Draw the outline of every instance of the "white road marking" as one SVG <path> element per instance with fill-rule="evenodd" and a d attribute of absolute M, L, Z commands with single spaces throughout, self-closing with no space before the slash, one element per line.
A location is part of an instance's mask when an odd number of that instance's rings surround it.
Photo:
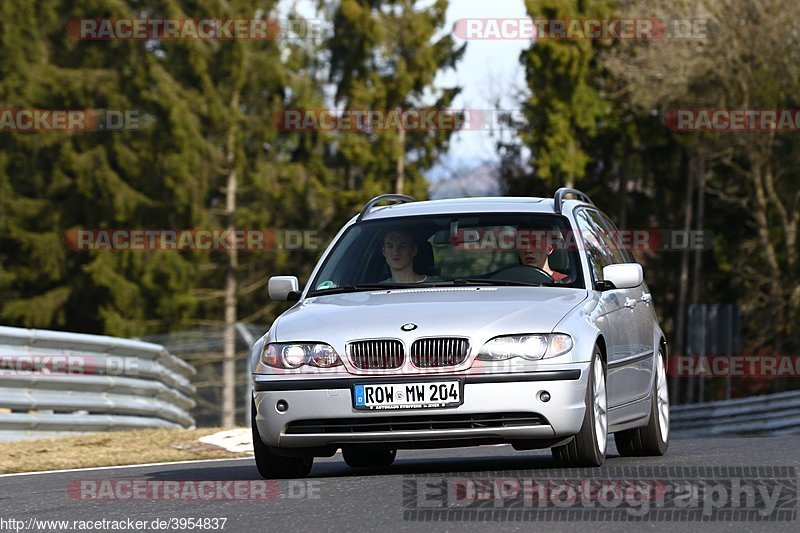
<path fill-rule="evenodd" d="M 200 437 L 198 441 L 220 447 L 230 452 L 245 453 L 253 453 L 253 449 L 252 432 L 250 428 L 237 428 L 229 430 L 225 430 L 212 434 Z"/>

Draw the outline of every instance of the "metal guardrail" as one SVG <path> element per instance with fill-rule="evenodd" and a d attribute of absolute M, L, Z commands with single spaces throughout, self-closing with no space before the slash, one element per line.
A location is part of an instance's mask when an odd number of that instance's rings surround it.
<path fill-rule="evenodd" d="M 800 433 L 800 391 L 790 391 L 781 393 L 730 400 L 672 406 L 670 411 L 671 429 L 680 434 L 690 436 L 735 435 L 771 435 Z"/>
<path fill-rule="evenodd" d="M 223 326 L 215 327 L 209 326 L 192 330 L 177 331 L 149 336 L 142 340 L 162 345 L 171 353 L 194 366 L 198 372 L 191 381 L 196 388 L 195 399 L 198 403 L 192 412 L 199 427 L 218 426 L 222 423 L 222 408 L 223 384 L 220 378 L 222 370 L 225 334 Z M 251 347 L 256 340 L 269 330 L 269 324 L 237 323 L 235 328 L 238 334 L 236 338 L 236 423 L 249 427 L 250 421 L 249 409 L 251 404 L 249 357 Z"/>
<path fill-rule="evenodd" d="M 101 431 L 148 428 L 193 428 L 195 423 L 190 411 L 195 405 L 195 389 L 189 380 L 195 373 L 195 368 L 172 355 L 161 345 L 133 340 L 103 336 L 0 326 L 0 441 L 14 440 Z"/>

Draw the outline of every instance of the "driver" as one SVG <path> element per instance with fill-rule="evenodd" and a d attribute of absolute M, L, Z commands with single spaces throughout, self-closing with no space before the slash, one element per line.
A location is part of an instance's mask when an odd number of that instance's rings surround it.
<path fill-rule="evenodd" d="M 414 258 L 418 252 L 418 247 L 409 233 L 401 230 L 392 230 L 385 234 L 382 248 L 382 252 L 391 271 L 391 277 L 381 283 L 421 283 L 427 281 L 427 276 L 416 273 L 414 269 Z"/>
<path fill-rule="evenodd" d="M 566 274 L 552 270 L 549 265 L 549 257 L 555 249 L 555 244 L 551 242 L 544 244 L 539 242 L 535 239 L 531 239 L 527 241 L 527 245 L 519 249 L 519 257 L 521 264 L 539 268 L 548 274 L 557 282 L 568 283 L 571 281 Z"/>

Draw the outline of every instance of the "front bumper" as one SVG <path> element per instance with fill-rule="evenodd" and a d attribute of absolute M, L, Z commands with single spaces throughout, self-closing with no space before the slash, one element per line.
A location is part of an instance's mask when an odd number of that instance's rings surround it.
<path fill-rule="evenodd" d="M 258 375 L 254 376 L 255 421 L 262 440 L 267 445 L 284 448 L 318 447 L 354 443 L 406 443 L 487 439 L 508 441 L 552 439 L 574 435 L 580 430 L 584 415 L 589 362 L 561 365 L 555 370 L 511 374 L 440 375 L 436 379 L 458 378 L 464 381 L 462 406 L 449 408 L 364 411 L 354 408 L 352 396 L 353 384 L 418 381 L 420 377 L 353 377 L 330 379 L 289 379 Z M 529 414 L 530 423 L 481 423 L 488 416 L 508 413 Z M 398 426 L 412 429 L 390 429 L 382 422 L 388 419 L 410 422 Z M 552 398 L 547 403 L 539 400 L 539 392 L 547 390 Z M 353 430 L 361 422 L 374 422 L 375 431 L 364 427 Z M 282 400 L 288 404 L 288 410 L 279 413 L 275 405 Z M 421 418 L 429 419 L 428 428 L 411 422 Z M 305 426 L 302 432 L 295 430 L 299 424 Z"/>

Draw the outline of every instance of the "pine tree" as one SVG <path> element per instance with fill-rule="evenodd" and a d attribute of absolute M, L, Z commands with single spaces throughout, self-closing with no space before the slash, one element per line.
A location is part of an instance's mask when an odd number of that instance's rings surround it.
<path fill-rule="evenodd" d="M 602 73 L 597 61 L 597 53 L 610 43 L 591 39 L 573 39 L 539 38 L 521 56 L 530 93 L 525 109 L 530 124 L 521 133 L 521 141 L 531 149 L 536 178 L 543 181 L 549 189 L 564 185 L 573 186 L 584 176 L 592 158 L 589 154 L 603 121 L 611 112 L 610 102 L 602 96 L 598 83 Z M 526 7 L 529 17 L 557 19 L 607 18 L 612 16 L 612 2 L 580 2 L 573 0 L 526 0 Z"/>
<path fill-rule="evenodd" d="M 118 2 L 32 2 L 14 0 L 3 3 L 0 39 L 3 72 L 0 81 L 0 101 L 5 108 L 136 110 L 145 128 L 138 131 L 92 132 L 7 132 L 0 135 L 0 185 L 3 195 L 0 247 L 4 268 L 0 281 L 0 316 L 5 323 L 25 326 L 132 335 L 184 325 L 197 306 L 190 292 L 196 273 L 192 254 L 162 253 L 71 252 L 65 247 L 64 238 L 68 230 L 104 228 L 191 227 L 201 220 L 209 175 L 208 162 L 214 152 L 199 133 L 199 118 L 195 110 L 202 107 L 201 94 L 184 91 L 169 72 L 173 62 L 151 51 L 143 41 L 80 41 L 67 34 L 65 20 L 84 17 L 130 18 L 135 11 Z"/>

